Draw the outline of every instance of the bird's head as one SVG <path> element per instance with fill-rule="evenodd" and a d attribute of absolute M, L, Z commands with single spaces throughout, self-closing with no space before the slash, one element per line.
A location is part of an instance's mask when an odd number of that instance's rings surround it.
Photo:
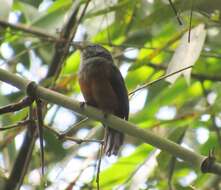
<path fill-rule="evenodd" d="M 99 45 L 95 44 L 86 44 L 80 43 L 75 47 L 81 51 L 81 55 L 83 60 L 85 60 L 89 58 L 96 57 L 101 57 L 109 59 L 112 59 L 112 57 L 109 51 L 105 48 Z"/>

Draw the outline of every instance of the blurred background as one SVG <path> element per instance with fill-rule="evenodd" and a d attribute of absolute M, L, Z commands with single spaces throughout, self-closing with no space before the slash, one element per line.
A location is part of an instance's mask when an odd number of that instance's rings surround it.
<path fill-rule="evenodd" d="M 198 25 L 204 23 L 206 32 L 206 38 L 202 49 L 196 45 L 191 54 L 200 49 L 200 55 L 191 72 L 191 78 L 189 83 L 184 77 L 180 77 L 172 84 L 164 80 L 160 80 L 131 94 L 130 99 L 130 114 L 129 121 L 144 129 L 153 131 L 159 135 L 172 140 L 187 148 L 206 156 L 214 148 L 217 161 L 221 161 L 221 136 L 220 132 L 221 126 L 221 28 L 221 0 L 215 0 L 210 1 L 204 0 L 175 0 L 172 6 L 169 0 L 76 0 L 0 0 L 0 67 L 51 88 L 76 100 L 84 101 L 77 80 L 77 73 L 80 60 L 80 54 L 70 42 L 75 41 L 87 41 L 103 45 L 111 51 L 116 64 L 124 77 L 128 92 L 132 92 L 141 86 L 157 79 L 166 74 L 167 68 L 185 32 Z M 130 136 L 126 136 L 125 142 L 118 156 L 102 157 L 101 161 L 100 182 L 100 189 L 131 190 L 145 189 L 154 190 L 176 189 L 181 190 L 187 189 L 216 190 L 221 189 L 220 177 L 208 174 L 203 174 L 181 160 L 173 157 L 169 154 Z M 46 184 L 42 184 L 39 139 L 36 140 L 28 168 L 21 186 L 21 190 L 43 189 L 52 190 L 63 190 L 96 189 L 96 182 L 97 166 L 100 144 L 96 142 L 77 144 L 70 140 L 63 141 L 58 139 L 51 130 L 44 128 L 45 172 Z M 103 129 L 100 123 L 89 119 L 56 105 L 47 104 L 44 114 L 44 124 L 49 127 L 61 133 L 71 130 L 71 135 L 75 138 L 84 139 L 103 139 Z M 15 128 L 0 132 L 0 187 L 10 175 L 26 134 L 27 126 L 21 125 Z M 17 89 L 5 83 L 0 82 L 0 106 L 17 102 L 25 96 Z M 0 115 L 0 127 L 6 127 L 24 120 L 28 114 L 28 107 L 17 112 Z M 181 57 L 176 60 L 178 65 L 182 61 Z M 176 16 L 173 8 L 178 12 Z M 54 39 L 61 39 L 60 43 Z"/>

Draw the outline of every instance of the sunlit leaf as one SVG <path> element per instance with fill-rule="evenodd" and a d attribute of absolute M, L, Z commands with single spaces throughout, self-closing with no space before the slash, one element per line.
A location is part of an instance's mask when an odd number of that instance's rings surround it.
<path fill-rule="evenodd" d="M 121 158 L 109 168 L 101 172 L 100 178 L 101 182 L 100 181 L 102 189 L 110 189 L 117 185 L 119 185 L 125 181 L 136 168 L 137 167 L 143 162 L 148 155 L 153 149 L 154 148 L 148 145 L 140 145 L 136 150 L 134 153 L 129 156 L 122 158 Z"/>
<path fill-rule="evenodd" d="M 191 33 L 187 32 L 185 33 L 181 39 L 179 47 L 176 50 L 168 66 L 167 73 L 168 74 L 178 71 L 189 66 L 190 66 L 194 65 L 199 57 L 203 47 L 205 41 L 206 35 L 206 30 L 204 29 L 205 25 L 201 24 L 196 27 L 192 29 L 191 28 Z M 178 77 L 182 74 L 183 74 L 185 78 L 188 83 L 190 82 L 191 69 L 187 69 L 189 70 L 185 70 L 167 78 L 165 80 L 171 83 L 174 83 Z M 189 40 L 189 36 L 190 34 L 190 38 Z"/>

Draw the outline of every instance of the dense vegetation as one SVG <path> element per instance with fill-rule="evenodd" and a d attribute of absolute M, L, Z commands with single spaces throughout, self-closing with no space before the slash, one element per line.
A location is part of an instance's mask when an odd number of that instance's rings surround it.
<path fill-rule="evenodd" d="M 202 155 L 207 156 L 213 151 L 217 162 L 221 161 L 221 135 L 220 131 L 221 123 L 221 66 L 220 62 L 221 58 L 221 0 L 185 0 L 168 1 L 164 0 L 90 0 L 58 0 L 54 1 L 50 0 L 2 0 L 0 11 L 0 67 L 11 72 L 35 81 L 46 87 L 66 95 L 76 100 L 83 101 L 77 79 L 77 73 L 80 60 L 80 54 L 74 47 L 73 41 L 86 41 L 103 45 L 110 50 L 125 79 L 126 85 L 130 94 L 130 114 L 129 121 L 139 127 L 171 140 Z M 15 112 L 0 115 L 0 128 L 14 127 L 0 132 L 0 188 L 3 189 L 3 184 L 9 179 L 23 187 L 19 189 L 96 189 L 97 167 L 99 157 L 100 141 L 103 137 L 102 128 L 100 123 L 73 112 L 58 105 L 48 104 L 44 100 L 42 109 L 44 120 L 44 149 L 45 175 L 41 177 L 41 162 L 39 141 L 30 128 L 30 122 L 26 120 L 30 112 L 29 108 L 25 108 Z M 136 133 L 133 137 L 127 136 L 123 147 L 118 157 L 102 157 L 99 181 L 101 190 L 118 189 L 142 189 L 155 190 L 176 189 L 180 190 L 189 189 L 220 189 L 220 177 L 213 174 L 203 174 L 199 168 L 192 167 L 191 163 L 177 159 L 170 154 L 153 146 L 144 143 L 142 139 L 136 138 Z M 5 106 L 19 101 L 24 97 L 24 93 L 5 83 L 0 82 L 0 106 Z M 185 77 L 181 76 L 171 83 L 161 77 L 184 68 Z M 174 64 L 171 68 L 171 73 L 166 69 L 171 62 L 172 56 Z M 59 138 L 57 132 L 62 133 L 68 132 L 64 138 Z M 81 142 L 77 139 L 91 139 L 95 142 Z M 199 29 L 199 35 L 193 30 L 202 25 L 205 29 Z M 28 147 L 31 152 L 31 156 L 27 156 Z M 26 140 L 29 131 L 31 139 Z M 187 71 L 192 72 L 189 79 Z M 194 65 L 191 70 L 188 65 Z M 34 103 L 32 109 L 37 108 Z M 199 37 L 204 32 L 204 37 Z M 177 52 L 181 53 L 175 56 Z"/>

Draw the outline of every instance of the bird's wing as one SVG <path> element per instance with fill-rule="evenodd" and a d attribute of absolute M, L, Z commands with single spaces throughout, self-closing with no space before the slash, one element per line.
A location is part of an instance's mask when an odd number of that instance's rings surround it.
<path fill-rule="evenodd" d="M 114 65 L 111 67 L 110 82 L 112 87 L 114 91 L 118 98 L 119 105 L 118 116 L 127 120 L 128 120 L 129 110 L 129 103 L 127 90 L 125 85 L 124 80 L 118 68 Z"/>

